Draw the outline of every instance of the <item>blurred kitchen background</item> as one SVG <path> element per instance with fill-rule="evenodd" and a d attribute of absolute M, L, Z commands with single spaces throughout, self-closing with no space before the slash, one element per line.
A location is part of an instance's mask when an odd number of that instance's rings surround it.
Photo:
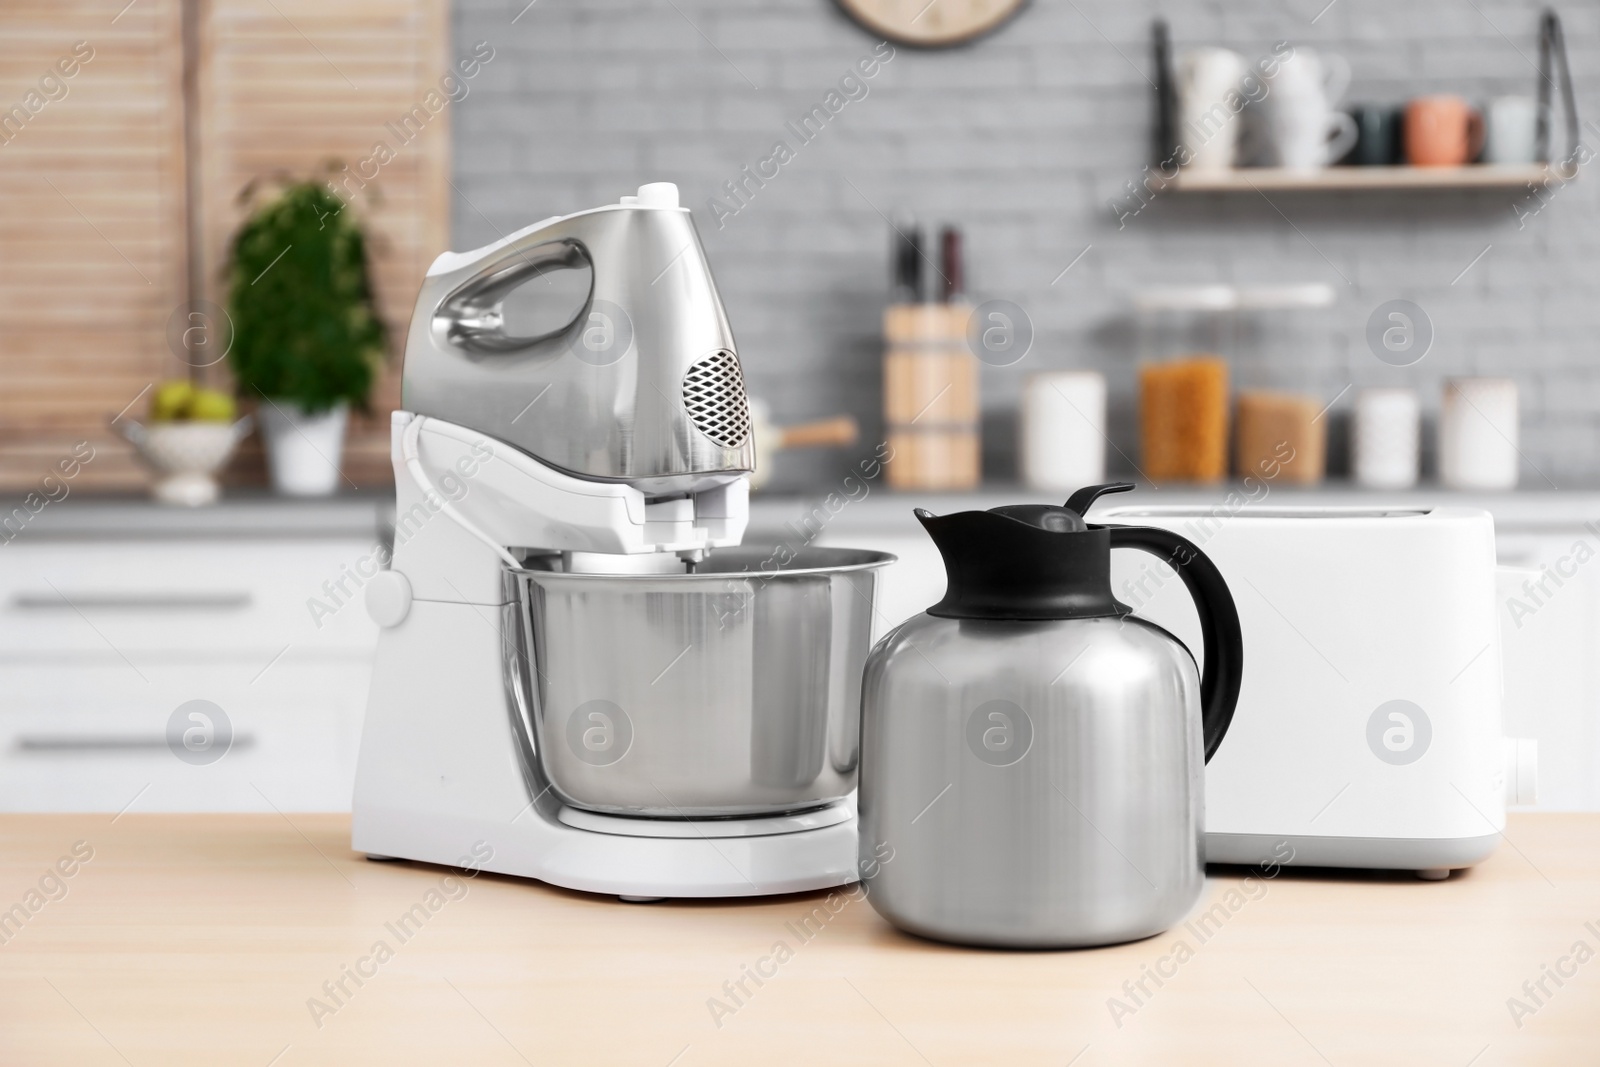
<path fill-rule="evenodd" d="M 992 35 L 965 47 L 924 52 L 902 47 L 810 144 L 801 145 L 784 123 L 797 122 L 879 41 L 829 2 L 798 0 L 726 7 L 643 3 L 539 4 L 508 28 L 505 3 L 459 2 L 452 17 L 457 48 L 485 39 L 503 50 L 454 115 L 451 226 L 456 247 L 476 246 L 544 214 L 613 199 L 643 178 L 677 182 L 698 221 L 736 331 L 750 387 L 785 422 L 849 412 L 863 423 L 865 452 L 881 419 L 883 330 L 892 218 L 961 227 L 971 299 L 1008 299 L 1026 311 L 1036 332 L 1031 352 L 1013 366 L 982 368 L 984 475 L 996 481 L 1016 480 L 1016 409 L 1028 373 L 1081 367 L 1105 374 L 1112 400 L 1112 472 L 1129 474 L 1136 454 L 1134 300 L 1141 290 L 1165 284 L 1319 282 L 1334 287 L 1335 307 L 1279 339 L 1280 383 L 1330 400 L 1354 384 L 1329 414 L 1341 423 L 1357 388 L 1396 384 L 1417 389 L 1431 413 L 1447 376 L 1513 376 L 1521 388 L 1525 482 L 1590 485 L 1600 474 L 1600 367 L 1591 359 L 1600 318 L 1587 265 L 1599 239 L 1600 186 L 1579 180 L 1519 227 L 1526 187 L 1291 194 L 1166 192 L 1118 223 L 1153 154 L 1152 19 L 1168 19 L 1174 46 L 1223 45 L 1253 62 L 1282 40 L 1347 57 L 1353 74 L 1347 100 L 1381 104 L 1444 91 L 1474 100 L 1536 92 L 1539 4 L 1436 1 L 1398 5 L 1361 1 L 1031 4 Z M 1392 298 L 1422 306 L 1437 328 L 1434 348 L 1418 365 L 1398 370 L 1375 359 L 1364 338 L 1368 315 Z M 1600 10 L 1580 5 L 1563 14 L 1581 114 L 1593 116 Z M 706 209 L 708 197 L 736 207 L 723 185 L 766 158 L 779 138 L 797 147 L 795 158 L 719 227 Z M 775 485 L 804 491 L 837 475 L 838 455 L 809 450 L 783 456 Z"/>
<path fill-rule="evenodd" d="M 0 807 L 346 807 L 373 632 L 352 574 L 390 534 L 388 413 L 399 405 L 399 359 L 419 279 L 438 252 L 482 246 L 540 219 L 614 201 L 644 182 L 674 182 L 695 217 L 737 337 L 747 384 L 775 427 L 807 427 L 764 464 L 752 535 L 886 546 L 906 559 L 884 592 L 891 623 L 938 597 L 938 563 L 908 520 L 912 503 L 947 508 L 1047 496 L 1101 474 L 1158 484 L 1165 499 L 1218 499 L 1291 440 L 1300 464 L 1275 484 L 1320 503 L 1459 500 L 1495 510 L 1503 560 L 1538 577 L 1600 521 L 1599 184 L 1583 171 L 1600 133 L 1600 7 L 1563 4 L 1554 33 L 1537 2 L 1322 0 L 1035 3 L 873 0 L 455 0 L 112 0 L 26 1 L 0 11 L 0 477 L 8 493 L 1 559 Z M 1329 138 L 1372 165 L 1243 168 L 1277 105 L 1252 106 L 1207 142 L 1241 141 L 1223 167 L 1164 168 L 1198 88 L 1234 59 L 1194 68 L 1198 48 L 1227 49 L 1250 78 L 1274 57 L 1316 58 L 1314 121 L 1337 109 Z M 1545 738 L 1552 807 L 1600 807 L 1599 576 L 1582 572 L 1532 620 L 1543 659 L 1516 668 L 1531 676 L 1563 663 L 1513 734 Z M 325 313 L 356 384 L 321 403 L 296 394 L 263 337 Z M 229 759 L 208 763 L 179 755 L 191 699 L 221 710 Z M 326 476 L 269 479 L 264 431 Z M 294 230 L 277 197 L 295 183 L 323 222 Z M 1369 476 L 1358 478 L 1356 411 L 1371 403 Z M 1426 135 L 1439 158 L 1406 167 Z M 224 490 L 208 507 L 212 467 Z"/>
<path fill-rule="evenodd" d="M 304 177 L 332 159 L 377 177 L 345 181 L 369 225 L 377 304 L 396 357 L 418 278 L 438 249 L 475 247 L 545 216 L 609 201 L 645 180 L 675 181 L 697 218 L 736 330 L 749 385 L 782 423 L 850 413 L 869 454 L 882 418 L 882 309 L 889 294 L 891 219 L 960 226 L 971 299 L 1007 299 L 1026 311 L 1035 333 L 1030 352 L 1010 367 L 982 366 L 984 476 L 1015 481 L 1017 403 L 1027 374 L 1050 369 L 1095 369 L 1109 380 L 1112 473 L 1134 473 L 1136 295 L 1152 286 L 1295 281 L 1331 285 L 1335 305 L 1288 333 L 1272 356 L 1284 384 L 1333 402 L 1332 471 L 1349 470 L 1337 439 L 1360 387 L 1410 386 L 1430 417 L 1447 376 L 1511 376 L 1520 387 L 1522 481 L 1570 487 L 1600 478 L 1600 378 L 1590 359 L 1600 308 L 1589 292 L 1600 186 L 1580 180 L 1535 194 L 1525 187 L 1296 193 L 1162 191 L 1127 218 L 1130 188 L 1154 160 L 1151 21 L 1166 18 L 1175 48 L 1220 44 L 1253 61 L 1282 39 L 1349 59 L 1349 102 L 1398 103 L 1426 93 L 1455 92 L 1474 102 L 1537 91 L 1538 3 L 1227 2 L 1033 4 L 973 44 L 925 51 L 900 46 L 809 144 L 787 131 L 883 40 L 827 0 L 779 0 L 736 7 L 688 2 L 370 3 L 139 1 L 133 4 L 33 4 L 8 7 L 3 102 L 18 104 L 80 39 L 95 52 L 66 90 L 0 144 L 0 176 L 8 191 L 0 474 L 17 489 L 82 437 L 106 448 L 83 472 L 84 485 L 135 490 L 146 476 L 106 422 L 150 383 L 188 370 L 167 339 L 173 311 L 200 299 L 225 302 L 223 275 L 245 185 L 284 172 Z M 1393 298 L 1416 302 L 1437 334 L 1427 358 L 1400 370 L 1374 359 L 1363 333 L 1370 313 Z M 393 364 L 351 435 L 346 474 L 358 486 L 387 481 L 385 410 L 398 401 Z M 1562 13 L 1580 115 L 1593 115 L 1600 12 L 1580 4 Z M 794 157 L 735 214 L 713 217 L 708 199 L 738 208 L 723 186 L 770 156 L 778 139 L 796 146 Z M 834 450 L 782 454 L 773 485 L 803 492 L 849 464 Z M 419 122 L 403 120 L 452 73 L 466 95 Z M 492 55 L 470 79 L 455 68 L 482 41 Z M 264 475 L 252 444 L 233 478 L 258 483 Z"/>

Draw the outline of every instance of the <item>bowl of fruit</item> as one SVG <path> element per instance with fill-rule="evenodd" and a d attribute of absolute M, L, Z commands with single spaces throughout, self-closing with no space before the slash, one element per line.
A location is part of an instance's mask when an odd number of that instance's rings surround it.
<path fill-rule="evenodd" d="M 164 503 L 188 506 L 213 504 L 221 494 L 216 475 L 229 460 L 240 442 L 252 429 L 251 417 L 238 418 L 235 402 L 229 394 L 193 385 L 189 380 L 175 380 L 162 383 L 154 392 L 147 424 L 124 419 L 113 420 L 113 426 L 132 444 L 157 477 L 151 489 L 155 498 Z"/>

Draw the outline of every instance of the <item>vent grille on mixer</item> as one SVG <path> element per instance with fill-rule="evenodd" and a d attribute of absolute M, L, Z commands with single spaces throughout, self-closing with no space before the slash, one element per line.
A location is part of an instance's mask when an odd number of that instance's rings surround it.
<path fill-rule="evenodd" d="M 735 448 L 744 444 L 750 434 L 750 417 L 740 364 L 733 352 L 722 350 L 691 366 L 685 375 L 682 387 L 683 401 L 693 423 L 700 432 L 724 447 Z"/>

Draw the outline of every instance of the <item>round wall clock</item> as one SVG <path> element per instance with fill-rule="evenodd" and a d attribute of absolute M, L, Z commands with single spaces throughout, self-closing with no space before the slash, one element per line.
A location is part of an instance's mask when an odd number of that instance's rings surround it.
<path fill-rule="evenodd" d="M 869 30 L 893 42 L 915 47 L 940 48 L 968 42 L 996 29 L 1026 5 L 1027 0 L 838 0 L 839 6 L 850 16 Z"/>

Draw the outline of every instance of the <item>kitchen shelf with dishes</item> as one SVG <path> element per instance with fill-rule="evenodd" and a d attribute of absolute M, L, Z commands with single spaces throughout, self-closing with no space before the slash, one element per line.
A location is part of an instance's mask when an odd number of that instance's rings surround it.
<path fill-rule="evenodd" d="M 1182 192 L 1227 193 L 1537 189 L 1574 180 L 1580 165 L 1591 157 L 1580 141 L 1580 123 L 1560 18 L 1548 9 L 1540 14 L 1538 75 L 1532 94 L 1495 96 L 1479 107 L 1453 92 L 1421 95 L 1400 103 L 1341 103 L 1352 83 L 1352 66 L 1344 57 L 1281 41 L 1255 61 L 1227 48 L 1199 44 L 1174 51 L 1165 20 L 1152 25 L 1153 58 L 1156 69 L 1154 155 L 1146 185 L 1158 174 L 1161 188 Z M 1565 133 L 1565 149 L 1558 143 L 1558 116 Z"/>

